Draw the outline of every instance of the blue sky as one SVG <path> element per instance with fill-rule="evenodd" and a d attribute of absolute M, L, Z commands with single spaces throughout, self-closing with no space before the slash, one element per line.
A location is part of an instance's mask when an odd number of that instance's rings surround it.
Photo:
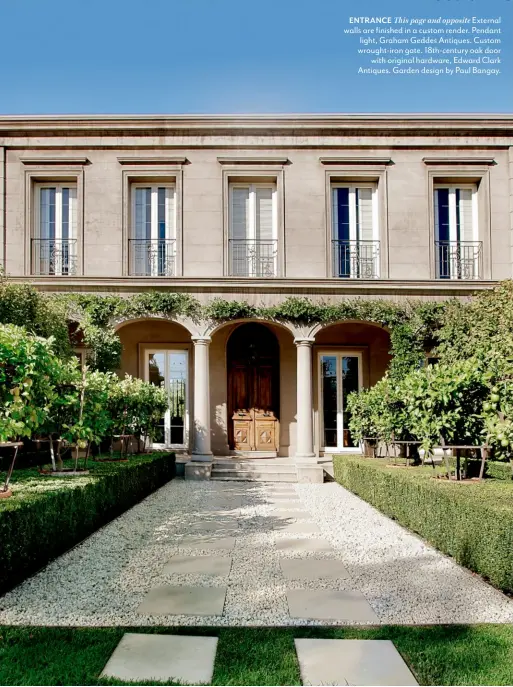
<path fill-rule="evenodd" d="M 412 112 L 513 112 L 513 0 L 279 0 L 74 0 L 0 0 L 1 53 L 0 64 L 0 114 L 104 113 Z M 420 77 L 416 76 L 377 77 L 357 74 L 356 39 L 343 33 L 350 15 L 459 16 L 503 16 L 503 51 L 501 76 Z"/>

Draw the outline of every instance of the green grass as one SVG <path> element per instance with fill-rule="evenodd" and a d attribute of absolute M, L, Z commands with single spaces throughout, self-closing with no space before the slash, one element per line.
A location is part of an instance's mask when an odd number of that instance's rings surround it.
<path fill-rule="evenodd" d="M 126 684 L 112 680 L 100 680 L 98 676 L 125 631 L 218 636 L 219 641 L 212 685 L 301 685 L 294 644 L 294 637 L 346 639 L 391 639 L 420 683 L 426 685 L 513 685 L 513 625 L 479 625 L 475 626 L 435 626 L 429 627 L 385 626 L 377 628 L 182 628 L 28 628 L 0 627 L 0 685 L 81 685 Z"/>

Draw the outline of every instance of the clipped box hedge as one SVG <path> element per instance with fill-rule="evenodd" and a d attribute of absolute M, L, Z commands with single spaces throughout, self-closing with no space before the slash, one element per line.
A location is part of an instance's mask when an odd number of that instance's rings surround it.
<path fill-rule="evenodd" d="M 90 463 L 90 475 L 78 477 L 45 477 L 40 475 L 36 469 L 15 471 L 11 485 L 13 493 L 12 498 L 0 500 L 0 593 L 4 592 L 77 543 L 163 485 L 175 476 L 175 458 L 173 454 L 150 454 L 138 456 L 131 456 L 128 462 Z"/>
<path fill-rule="evenodd" d="M 433 479 L 428 468 L 388 468 L 383 460 L 349 456 L 338 456 L 334 458 L 335 478 L 339 483 L 402 525 L 417 533 L 441 551 L 453 557 L 456 561 L 488 579 L 493 585 L 507 592 L 513 592 L 513 485 L 505 481 L 494 481 L 479 483 L 457 483 Z"/>

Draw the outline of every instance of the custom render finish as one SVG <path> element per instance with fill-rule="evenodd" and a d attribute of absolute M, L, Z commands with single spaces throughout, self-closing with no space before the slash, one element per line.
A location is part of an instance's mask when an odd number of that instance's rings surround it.
<path fill-rule="evenodd" d="M 128 298 L 153 290 L 190 294 L 204 305 L 216 300 L 245 302 L 250 306 L 276 306 L 293 297 L 334 304 L 353 298 L 396 301 L 463 298 L 513 276 L 513 115 L 112 116 L 0 116 L 0 262 L 11 281 L 28 281 L 46 292 L 114 293 Z M 390 332 L 380 322 L 356 321 L 304 324 L 239 316 L 224 321 L 154 315 L 115 322 L 123 348 L 120 371 L 165 387 L 169 400 L 155 443 L 192 457 L 196 477 L 210 477 L 214 456 L 229 460 L 275 458 L 298 466 L 297 477 L 303 481 L 322 479 L 322 461 L 332 453 L 360 451 L 348 428 L 347 394 L 375 384 L 385 373 L 390 361 Z"/>

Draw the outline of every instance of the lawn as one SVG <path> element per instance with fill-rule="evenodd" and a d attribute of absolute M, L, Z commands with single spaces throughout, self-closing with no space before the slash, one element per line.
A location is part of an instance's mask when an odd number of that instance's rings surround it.
<path fill-rule="evenodd" d="M 391 639 L 420 683 L 426 685 L 513 685 L 513 626 L 482 625 L 477 626 L 438 626 L 428 627 L 386 626 L 368 629 L 350 628 L 283 628 L 271 629 L 249 628 L 81 628 L 24 628 L 0 627 L 0 685 L 81 685 L 126 684 L 120 682 L 100 680 L 98 676 L 125 631 L 150 632 L 218 636 L 219 642 L 212 685 L 300 685 L 299 669 L 293 641 L 295 637 L 353 639 Z"/>

